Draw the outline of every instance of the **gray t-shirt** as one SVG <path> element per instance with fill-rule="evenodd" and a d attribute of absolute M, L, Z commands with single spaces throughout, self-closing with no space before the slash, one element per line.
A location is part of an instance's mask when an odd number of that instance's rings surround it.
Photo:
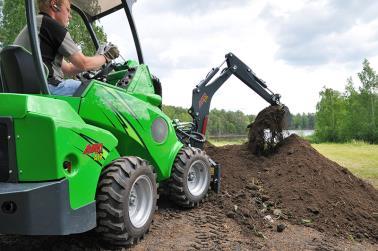
<path fill-rule="evenodd" d="M 43 61 L 49 70 L 48 81 L 50 84 L 57 85 L 65 78 L 61 68 L 63 57 L 67 58 L 80 50 L 71 37 L 66 28 L 65 28 L 47 14 L 45 13 L 40 13 L 37 17 L 37 28 L 39 32 L 40 47 Z M 24 27 L 23 29 L 17 37 L 14 43 L 21 46 L 30 51 L 31 49 L 27 27 Z"/>

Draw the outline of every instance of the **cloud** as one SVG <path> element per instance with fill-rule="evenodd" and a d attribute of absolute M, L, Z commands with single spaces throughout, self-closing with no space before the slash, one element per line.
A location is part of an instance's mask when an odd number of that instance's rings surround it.
<path fill-rule="evenodd" d="M 245 1 L 241 0 L 231 1 L 220 0 L 200 1 L 157 0 L 153 1 L 138 0 L 133 11 L 146 63 L 152 73 L 161 79 L 163 86 L 163 103 L 190 108 L 192 89 L 203 79 L 211 68 L 219 65 L 224 59 L 224 53 L 232 52 L 247 64 L 261 79 L 265 80 L 271 90 L 282 95 L 282 101 L 290 107 L 293 112 L 314 112 L 316 103 L 319 99 L 318 93 L 324 85 L 343 92 L 347 78 L 361 70 L 361 63 L 364 58 L 368 58 L 374 68 L 378 63 L 378 19 L 376 15 L 378 2 L 367 0 L 362 3 L 352 0 L 329 0 Z M 235 77 L 231 77 L 214 96 L 211 107 L 229 110 L 241 110 L 246 113 L 256 113 L 268 104 Z M 125 59 L 136 58 L 132 39 L 129 33 L 124 12 L 120 10 L 119 15 L 103 21 L 110 40 L 118 44 Z"/>
<path fill-rule="evenodd" d="M 200 15 L 221 9 L 244 5 L 250 2 L 250 0 L 232 0 L 234 1 L 226 0 L 205 0 L 207 1 L 201 0 L 194 1 L 172 0 L 153 0 L 155 1 L 150 1 L 145 9 L 146 12 L 151 13 L 158 13 L 158 14 L 170 12 L 181 14 L 182 13 L 186 15 Z"/>
<path fill-rule="evenodd" d="M 229 1 L 171 1 L 174 5 L 166 4 L 160 4 L 163 6 L 169 6 L 170 11 L 161 12 L 157 11 L 150 13 L 152 6 L 147 4 L 147 2 L 140 2 L 140 5 L 135 5 L 134 15 L 136 20 L 143 49 L 146 60 L 152 70 L 161 76 L 169 75 L 174 70 L 209 69 L 219 63 L 223 60 L 223 55 L 234 48 L 240 48 L 240 43 L 245 41 L 245 37 L 248 37 L 253 27 L 253 20 L 256 16 L 250 15 L 250 11 L 244 9 L 245 5 L 231 5 Z M 188 15 L 180 10 L 188 5 L 194 8 L 206 10 L 205 6 L 211 5 L 216 3 L 219 5 L 218 8 L 213 8 L 207 9 L 208 13 L 198 16 Z M 232 6 L 228 8 L 219 6 Z M 247 1 L 235 1 L 244 3 Z"/>
<path fill-rule="evenodd" d="M 275 37 L 276 41 L 280 47 L 276 54 L 276 59 L 281 59 L 292 65 L 310 66 L 330 63 L 334 62 L 343 63 L 360 62 L 362 58 L 376 55 L 378 46 L 375 42 L 377 39 L 377 33 L 372 31 L 376 30 L 378 24 L 375 20 L 378 12 L 378 2 L 374 1 L 364 1 L 364 2 L 352 0 L 348 1 L 334 0 L 327 1 L 308 1 L 301 8 L 288 13 L 282 13 L 273 4 L 268 4 L 262 12 L 260 16 L 267 22 L 267 27 L 271 27 Z"/>

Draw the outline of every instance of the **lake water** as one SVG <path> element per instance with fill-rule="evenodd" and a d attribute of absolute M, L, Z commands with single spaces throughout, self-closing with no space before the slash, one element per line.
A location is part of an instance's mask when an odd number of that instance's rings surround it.
<path fill-rule="evenodd" d="M 297 135 L 302 137 L 309 136 L 313 134 L 314 134 L 314 130 L 286 130 L 284 136 L 286 137 L 290 136 L 292 134 L 297 134 Z M 209 138 L 215 139 L 232 140 L 247 139 L 247 135 L 223 135 L 221 136 L 210 136 Z M 269 134 L 269 131 L 265 133 Z"/>
<path fill-rule="evenodd" d="M 292 134 L 296 134 L 302 137 L 306 136 L 310 136 L 314 134 L 314 130 L 287 130 L 287 136 L 291 135 Z"/>

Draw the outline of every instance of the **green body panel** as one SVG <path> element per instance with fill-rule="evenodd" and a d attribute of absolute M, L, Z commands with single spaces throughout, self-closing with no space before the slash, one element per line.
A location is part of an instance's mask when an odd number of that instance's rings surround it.
<path fill-rule="evenodd" d="M 27 100 L 24 95 L 14 94 L 6 94 L 0 93 L 0 116 L 18 118 L 22 118 L 26 115 L 27 107 Z"/>
<path fill-rule="evenodd" d="M 107 80 L 109 84 L 116 86 L 119 80 L 120 81 L 127 73 L 128 75 L 128 70 L 124 69 L 120 69 L 122 70 L 115 72 L 108 75 Z"/>
<path fill-rule="evenodd" d="M 70 119 L 78 120 L 82 121 L 78 114 L 72 115 L 72 110 L 60 109 L 60 105 L 66 106 L 68 101 L 71 106 L 74 110 L 78 110 L 80 103 L 80 98 L 59 96 L 26 95 L 25 94 L 5 93 L 0 93 L 0 116 L 10 116 L 14 118 L 21 118 L 25 116 L 28 112 L 32 112 L 37 113 L 53 116 L 58 119 L 63 119 L 72 116 L 74 116 Z M 51 101 L 51 98 L 56 98 L 67 102 L 63 102 L 59 101 L 55 102 Z"/>
<path fill-rule="evenodd" d="M 182 148 L 182 143 L 178 140 L 170 119 L 157 107 L 148 102 L 144 102 L 137 93 L 134 96 L 119 88 L 93 81 L 83 97 L 80 107 L 80 116 L 88 123 L 105 129 L 111 132 L 119 140 L 117 149 L 121 156 L 138 156 L 147 160 L 155 166 L 158 176 L 158 181 L 164 180 L 170 177 L 172 165 L 178 152 Z M 151 130 L 153 122 L 158 118 L 163 119 L 166 123 L 168 131 L 166 139 L 161 144 L 154 141 Z"/>
<path fill-rule="evenodd" d="M 161 97 L 155 94 L 149 71 L 146 65 L 137 66 L 134 61 L 130 61 L 108 77 L 110 84 L 103 83 L 95 80 L 91 81 L 80 97 L 15 94 L 0 93 L 0 117 L 12 117 L 13 121 L 16 140 L 16 153 L 19 182 L 36 182 L 57 180 L 66 178 L 69 182 L 70 203 L 72 208 L 76 209 L 92 203 L 95 199 L 97 185 L 102 168 L 121 156 L 138 156 L 149 161 L 156 169 L 158 181 L 163 181 L 170 177 L 173 164 L 178 152 L 183 146 L 177 137 L 171 121 L 158 107 L 161 103 Z M 134 77 L 128 86 L 124 89 L 111 85 L 121 80 L 129 67 L 136 67 Z M 166 135 L 163 140 L 158 142 L 153 139 L 152 125 L 157 118 L 162 123 L 162 127 L 158 127 L 158 134 L 166 129 Z M 88 147 L 102 144 L 101 152 L 87 152 Z M 64 162 L 70 162 L 72 166 L 70 171 L 64 167 Z"/>
<path fill-rule="evenodd" d="M 129 85 L 127 86 L 126 91 L 129 93 L 152 94 L 154 93 L 154 89 L 153 85 L 148 67 L 145 65 L 140 65 L 137 69 L 133 78 Z"/>
<path fill-rule="evenodd" d="M 134 67 L 138 67 L 139 65 L 139 64 L 137 61 L 133 60 L 129 60 L 123 65 L 125 65 L 129 68 Z"/>
<path fill-rule="evenodd" d="M 54 148 L 56 141 L 54 137 L 50 134 L 55 130 L 54 125 L 54 121 L 49 117 L 40 115 L 33 113 L 28 113 L 23 119 L 14 119 L 14 125 L 16 140 L 16 152 L 19 181 L 26 181 L 53 180 L 64 178 L 63 170 L 59 168 L 55 168 L 57 165 L 57 156 Z"/>
<path fill-rule="evenodd" d="M 13 116 L 16 141 L 16 151 L 19 182 L 30 182 L 54 180 L 65 178 L 69 180 L 70 199 L 71 207 L 75 209 L 94 201 L 98 180 L 102 167 L 120 156 L 115 148 L 119 141 L 108 131 L 86 124 L 68 102 L 52 98 L 32 95 L 10 94 L 0 94 L 0 105 L 5 100 L 9 101 L 5 107 L 1 105 L 0 116 Z M 87 154 L 83 153 L 87 146 L 97 143 L 102 143 L 104 147 L 101 159 L 94 159 L 95 153 Z M 62 167 L 65 161 L 71 161 L 72 169 L 70 173 Z"/>
<path fill-rule="evenodd" d="M 135 67 L 136 70 L 130 82 L 124 90 L 129 93 L 137 93 L 145 95 L 148 94 L 154 94 L 154 89 L 149 70 L 147 66 L 143 64 L 138 66 L 135 61 L 129 61 L 122 67 L 118 67 L 117 71 L 114 72 L 108 75 L 107 78 L 108 83 L 115 86 L 121 79 L 129 73 L 129 67 Z"/>
<path fill-rule="evenodd" d="M 63 96 L 55 96 L 51 95 L 50 97 L 54 97 L 53 98 L 66 101 L 69 105 L 70 104 L 73 109 L 78 112 L 79 110 L 81 99 L 80 97 Z"/>
<path fill-rule="evenodd" d="M 132 95 L 143 101 L 147 102 L 154 106 L 160 106 L 162 102 L 162 100 L 161 96 L 154 94 L 145 94 L 133 93 L 135 94 L 130 94 Z"/>

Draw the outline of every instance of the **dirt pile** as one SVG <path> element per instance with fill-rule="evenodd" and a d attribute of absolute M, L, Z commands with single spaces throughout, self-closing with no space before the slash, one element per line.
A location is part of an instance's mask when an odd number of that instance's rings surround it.
<path fill-rule="evenodd" d="M 378 241 L 377 237 L 378 223 L 377 217 L 378 201 L 377 190 L 354 176 L 342 167 L 320 155 L 307 142 L 294 135 L 285 139 L 276 153 L 267 157 L 262 156 L 258 157 L 251 153 L 247 145 L 238 145 L 219 147 L 207 145 L 205 150 L 214 159 L 222 164 L 222 190 L 220 194 L 211 193 L 206 201 L 197 208 L 191 209 L 183 209 L 176 206 L 162 194 L 158 202 L 159 208 L 149 232 L 141 243 L 126 250 L 297 250 L 377 250 Z M 0 250 L 107 250 L 120 250 L 101 245 L 95 235 L 92 232 L 69 236 L 32 236 L 0 235 Z M 352 237 L 361 241 L 350 241 Z"/>
<path fill-rule="evenodd" d="M 252 153 L 259 155 L 268 155 L 276 150 L 276 145 L 280 143 L 283 139 L 283 131 L 287 125 L 287 119 L 286 115 L 290 114 L 288 108 L 285 106 L 278 105 L 274 106 L 270 106 L 262 110 L 256 117 L 254 121 L 248 126 L 249 130 L 248 137 L 249 141 L 248 146 Z"/>
<path fill-rule="evenodd" d="M 158 202 L 159 209 L 155 216 L 150 231 L 142 242 L 129 250 L 302 250 L 377 250 L 378 242 L 378 192 L 372 186 L 357 178 L 344 168 L 322 156 L 305 141 L 294 134 L 282 142 L 276 153 L 267 157 L 252 154 L 247 144 L 219 147 L 207 144 L 205 149 L 210 156 L 222 165 L 222 190 L 220 194 L 211 193 L 205 202 L 195 209 L 183 209 L 176 206 L 162 194 Z M 117 250 L 100 244 L 93 232 L 68 236 L 32 236 L 0 235 L 0 250 Z"/>
<path fill-rule="evenodd" d="M 292 223 L 304 225 L 338 237 L 358 239 L 368 239 L 374 243 L 378 243 L 378 193 L 375 188 L 353 175 L 349 171 L 321 155 L 305 141 L 296 135 L 284 139 L 276 153 L 269 157 L 260 157 L 253 155 L 247 145 L 235 145 L 218 148 L 210 146 L 206 148 L 207 153 L 222 165 L 222 193 L 220 203 L 226 215 L 243 224 L 245 232 L 260 235 L 260 231 L 267 227 L 274 228 L 279 227 L 280 219 L 286 219 Z"/>

